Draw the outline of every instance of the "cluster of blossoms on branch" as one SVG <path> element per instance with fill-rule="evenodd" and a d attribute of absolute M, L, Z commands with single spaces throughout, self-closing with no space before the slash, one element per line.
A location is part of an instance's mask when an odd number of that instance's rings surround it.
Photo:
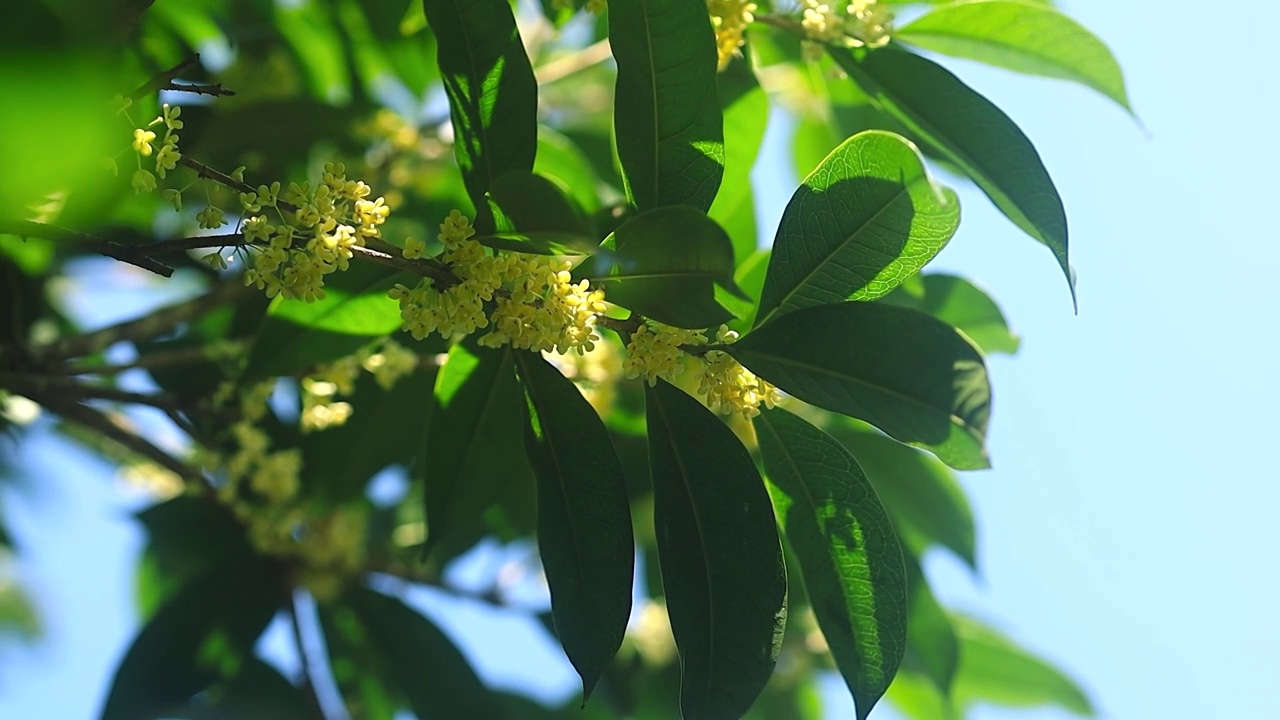
<path fill-rule="evenodd" d="M 854 0 L 845 4 L 841 2 L 824 2 L 820 0 L 801 0 L 800 7 L 803 13 L 801 23 L 803 30 L 811 40 L 850 47 L 866 47 L 877 48 L 886 45 L 890 39 L 892 16 L 888 8 L 874 0 Z"/>
<path fill-rule="evenodd" d="M 738 55 L 745 42 L 744 33 L 747 28 L 754 20 L 754 14 L 757 9 L 757 3 L 746 0 L 707 0 L 707 5 L 715 35 L 719 69 L 724 69 L 734 57 Z"/>

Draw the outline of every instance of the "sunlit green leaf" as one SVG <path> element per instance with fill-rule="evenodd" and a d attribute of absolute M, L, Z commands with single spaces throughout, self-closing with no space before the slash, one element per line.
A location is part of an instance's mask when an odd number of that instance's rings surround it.
<path fill-rule="evenodd" d="M 859 57 L 847 49 L 829 48 L 834 59 L 873 99 L 963 170 L 1010 220 L 1036 239 L 1050 247 L 1074 293 L 1074 280 L 1068 259 L 1068 235 L 1066 215 L 1055 186 L 1032 143 L 1005 113 L 938 64 L 908 52 L 886 47 Z"/>
<path fill-rule="evenodd" d="M 745 59 L 735 59 L 717 77 L 719 100 L 722 106 L 724 126 L 732 131 L 725 138 L 725 157 L 723 182 L 708 212 L 709 216 L 727 230 L 733 240 L 736 258 L 743 259 L 756 249 L 757 243 L 752 196 L 751 175 L 764 138 L 769 115 L 768 97 L 757 81 L 750 65 Z"/>
<path fill-rule="evenodd" d="M 1131 111 L 1120 66 L 1106 45 L 1082 25 L 1056 9 L 1024 0 L 964 0 L 932 10 L 895 31 L 895 38 L 931 51 L 973 60 L 1024 73 L 1076 81 L 1099 92 Z"/>
<path fill-rule="evenodd" d="M 724 170 L 725 155 L 721 108 L 717 96 L 715 40 L 704 3 L 683 0 L 611 0 L 608 8 L 609 38 L 618 69 L 614 119 L 620 159 L 628 197 L 635 208 L 645 210 L 661 206 L 686 204 L 705 212 L 713 204 Z"/>
<path fill-rule="evenodd" d="M 899 290 L 882 299 L 890 303 L 919 310 L 930 314 L 960 330 L 986 353 L 1017 353 L 1021 339 L 1010 329 L 1001 309 L 989 295 L 970 281 L 960 277 L 942 274 L 926 274 L 920 276 L 921 284 L 917 293 Z"/>
<path fill-rule="evenodd" d="M 583 679 L 584 700 L 589 697 L 604 669 L 620 647 L 630 614 L 634 556 L 634 545 L 624 471 L 603 422 L 578 389 L 553 366 L 535 354 L 516 351 L 515 356 L 527 403 L 525 433 L 526 449 L 538 480 L 538 545 L 550 592 L 556 632 L 569 658 Z"/>
<path fill-rule="evenodd" d="M 902 552 L 888 515 L 854 457 L 829 435 L 785 410 L 770 410 L 756 418 L 755 423 L 775 508 L 790 544 L 798 557 L 808 597 L 833 657 L 855 699 L 858 719 L 865 719 L 888 688 L 907 647 L 907 582 Z"/>
<path fill-rule="evenodd" d="M 455 154 L 471 198 L 478 211 L 476 225 L 483 231 L 490 230 L 485 195 L 496 179 L 511 171 L 532 171 L 537 145 L 537 85 L 508 0 L 424 0 L 424 12 L 438 42 L 438 62 L 449 99 L 455 138 Z"/>
<path fill-rule="evenodd" d="M 773 245 L 773 253 L 761 297 L 757 324 L 797 308 L 836 302 L 846 299 L 867 300 L 882 296 L 919 270 L 941 250 L 959 226 L 960 208 L 955 193 L 935 185 L 926 173 L 919 151 L 896 135 L 879 131 L 869 131 L 850 138 L 829 155 L 802 184 L 787 205 Z"/>
<path fill-rule="evenodd" d="M 900 441 L 930 449 L 945 462 L 960 469 L 979 469 L 989 465 L 984 448 L 991 394 L 985 366 L 978 350 L 954 329 L 923 313 L 876 303 L 847 302 L 796 310 L 757 328 L 726 349 L 746 367 L 793 396 L 820 407 L 869 422 Z"/>
<path fill-rule="evenodd" d="M 590 213 L 599 209 L 600 203 L 598 191 L 601 181 L 583 151 L 568 137 L 553 129 L 539 125 L 538 130 L 538 148 L 533 172 L 560 182 L 583 211 Z"/>
<path fill-rule="evenodd" d="M 666 602 L 681 662 L 681 707 L 685 720 L 726 720 L 739 717 L 749 708 L 769 678 L 779 653 L 786 617 L 786 573 L 769 497 L 753 461 L 737 437 L 706 408 L 677 388 L 661 380 L 646 394 L 651 468 L 654 487 L 654 517 Z"/>

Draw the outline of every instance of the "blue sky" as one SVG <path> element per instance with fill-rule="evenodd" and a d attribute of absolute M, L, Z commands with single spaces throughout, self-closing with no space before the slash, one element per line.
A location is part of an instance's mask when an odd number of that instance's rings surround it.
<path fill-rule="evenodd" d="M 964 477 L 979 516 L 981 579 L 974 583 L 959 566 L 941 557 L 927 567 L 942 599 L 989 618 L 1082 679 L 1107 718 L 1257 718 L 1280 668 L 1271 648 L 1280 646 L 1280 622 L 1273 611 L 1276 567 L 1270 527 L 1280 494 L 1266 449 L 1280 431 L 1280 333 L 1272 278 L 1280 264 L 1272 174 L 1280 155 L 1271 139 L 1277 98 L 1270 30 L 1280 25 L 1280 7 L 1264 1 L 1233 3 L 1231 15 L 1199 2 L 1079 1 L 1059 3 L 1110 44 L 1122 63 L 1144 131 L 1108 101 L 1074 86 L 948 61 L 960 76 L 1004 108 L 1036 143 L 1067 205 L 1080 298 L 1078 317 L 1052 256 L 1002 218 L 978 191 L 960 187 L 965 217 L 959 235 L 931 268 L 968 274 L 996 295 L 1024 342 L 1018 357 L 991 359 L 996 396 L 990 442 L 996 469 Z M 30 443 L 21 454 L 32 492 L 6 491 L 6 511 L 24 546 L 21 576 L 36 591 L 47 625 L 47 640 L 33 649 L 0 648 L 0 717 L 89 718 L 135 629 L 131 568 L 141 539 L 125 519 L 130 502 L 115 493 L 109 468 L 64 443 Z M 539 681 L 548 696 L 570 693 L 575 681 L 563 659 L 532 645 L 520 662 L 479 664 L 486 676 L 517 684 Z M 467 649 L 528 630 L 526 625 L 471 622 L 489 611 L 464 610 L 456 634 Z M 1057 718 L 1060 714 L 982 710 L 977 718 Z M 766 226 L 774 226 L 786 195 L 760 202 Z M 833 692 L 832 717 L 848 717 L 848 709 Z M 130 286 L 130 275 L 119 275 L 108 288 Z"/>

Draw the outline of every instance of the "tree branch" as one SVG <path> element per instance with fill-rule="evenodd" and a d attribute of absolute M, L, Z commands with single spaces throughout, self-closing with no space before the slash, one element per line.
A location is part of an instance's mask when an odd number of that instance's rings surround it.
<path fill-rule="evenodd" d="M 291 593 L 288 611 L 293 638 L 300 661 L 302 673 L 302 689 L 308 699 L 309 709 L 313 717 L 323 720 L 327 717 L 316 691 L 314 668 L 312 666 L 299 617 L 296 593 Z"/>
<path fill-rule="evenodd" d="M 196 53 L 186 58 L 173 67 L 159 74 L 138 88 L 129 95 L 129 99 L 136 100 L 165 88 L 181 73 L 199 63 L 200 55 Z"/>
<path fill-rule="evenodd" d="M 88 250 L 141 268 L 169 278 L 174 272 L 173 268 L 159 262 L 139 251 L 140 246 L 122 244 L 76 231 L 36 222 L 6 219 L 0 218 L 0 234 L 10 234 L 25 237 L 40 237 L 50 240 L 76 245 Z"/>

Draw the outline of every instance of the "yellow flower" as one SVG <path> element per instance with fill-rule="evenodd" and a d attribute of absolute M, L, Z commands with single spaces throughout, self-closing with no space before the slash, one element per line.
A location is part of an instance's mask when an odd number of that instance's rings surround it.
<path fill-rule="evenodd" d="M 744 31 L 754 20 L 754 14 L 758 4 L 745 0 L 707 0 L 708 11 L 710 15 L 715 33 L 719 69 L 724 69 L 744 44 Z"/>
<path fill-rule="evenodd" d="M 152 143 L 155 141 L 157 136 L 155 132 L 145 129 L 139 128 L 134 130 L 132 147 L 134 151 L 144 156 L 150 156 L 153 151 Z"/>
<path fill-rule="evenodd" d="M 178 106 L 172 106 L 165 103 L 162 107 L 162 118 L 164 123 L 169 131 L 183 130 L 184 124 L 179 118 L 182 109 Z"/>
<path fill-rule="evenodd" d="M 216 229 L 221 227 L 226 224 L 224 212 L 220 208 L 210 205 L 201 210 L 196 216 L 199 227 L 203 229 Z"/>
<path fill-rule="evenodd" d="M 155 159 L 157 174 L 163 179 L 166 175 L 167 171 L 174 169 L 181 158 L 181 154 L 178 150 L 178 136 L 175 134 L 167 137 L 157 153 Z"/>

